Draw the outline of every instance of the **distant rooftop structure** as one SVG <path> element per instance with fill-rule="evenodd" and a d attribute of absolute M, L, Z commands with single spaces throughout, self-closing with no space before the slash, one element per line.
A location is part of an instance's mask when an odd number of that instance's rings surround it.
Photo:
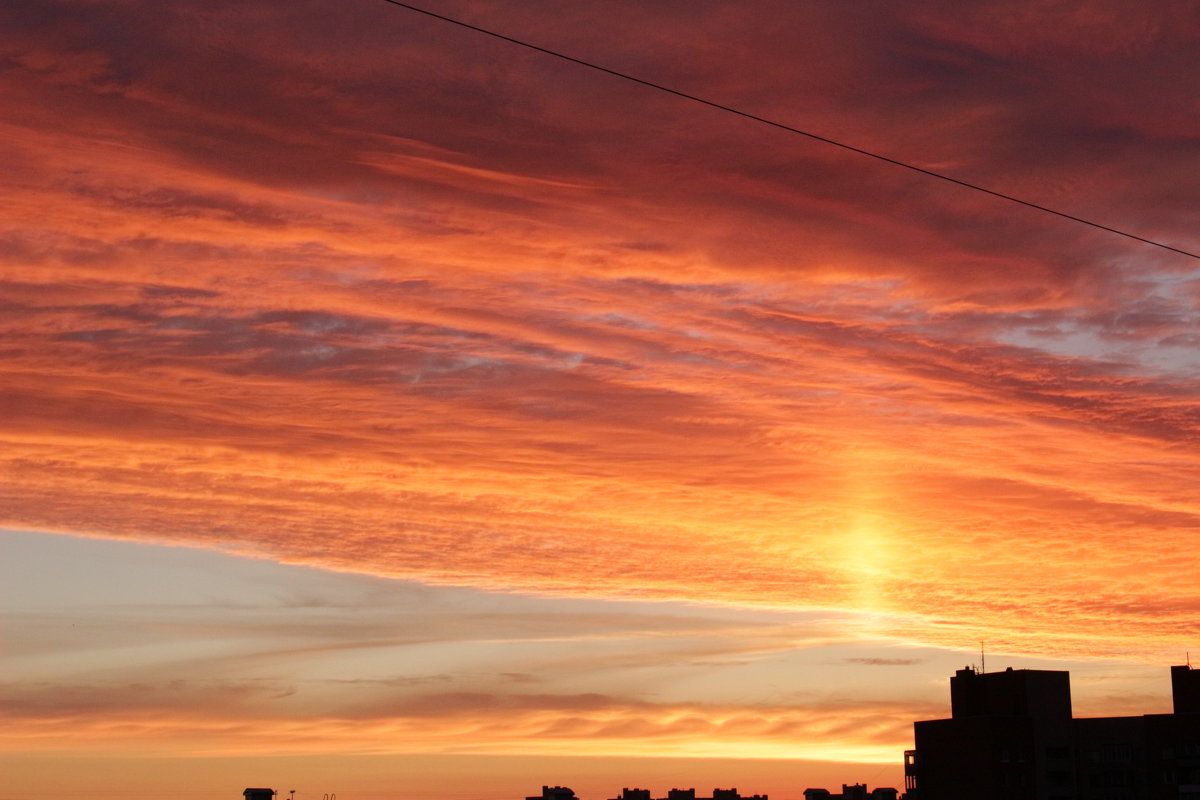
<path fill-rule="evenodd" d="M 612 800 L 652 800 L 651 795 L 651 791 L 647 789 L 635 788 L 623 788 L 620 797 Z"/>
<path fill-rule="evenodd" d="M 576 796 L 573 790 L 567 787 L 559 786 L 549 786 L 543 785 L 541 794 L 539 795 L 526 797 L 525 800 L 577 800 Z"/>
<path fill-rule="evenodd" d="M 272 800 L 276 794 L 276 791 L 270 788 L 246 788 L 243 792 L 244 800 Z"/>
<path fill-rule="evenodd" d="M 803 793 L 805 800 L 897 800 L 899 793 L 898 789 L 877 787 L 876 789 L 868 791 L 866 784 L 859 784 L 847 785 L 843 784 L 841 794 L 833 793 L 823 788 L 813 788 L 805 789 Z"/>
<path fill-rule="evenodd" d="M 623 788 L 620 796 L 611 800 L 769 800 L 768 795 L 753 795 L 741 796 L 736 788 L 726 789 L 714 788 L 710 798 L 698 797 L 694 788 L 683 789 L 675 788 L 670 789 L 664 798 L 652 798 L 651 790 L 639 788 Z M 526 800 L 542 800 L 542 798 L 526 798 Z M 557 798 L 546 798 L 546 800 L 560 800 Z"/>

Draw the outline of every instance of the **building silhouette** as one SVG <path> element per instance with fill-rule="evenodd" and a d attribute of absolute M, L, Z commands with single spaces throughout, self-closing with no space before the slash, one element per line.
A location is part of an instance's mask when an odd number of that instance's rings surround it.
<path fill-rule="evenodd" d="M 665 798 L 652 799 L 650 790 L 638 788 L 623 788 L 620 796 L 611 800 L 768 800 L 768 795 L 753 795 L 743 796 L 739 794 L 737 788 L 727 789 L 714 788 L 711 798 L 697 797 L 695 788 L 683 789 L 671 788 Z M 527 800 L 541 800 L 538 798 L 527 798 Z M 559 800 L 556 798 L 547 798 L 547 800 Z"/>
<path fill-rule="evenodd" d="M 530 796 L 525 798 L 525 800 L 578 800 L 573 790 L 567 787 L 559 786 L 549 786 L 543 785 L 541 794 L 536 796 Z"/>
<path fill-rule="evenodd" d="M 651 791 L 647 789 L 635 788 L 623 788 L 618 798 L 614 798 L 611 800 L 652 800 L 651 795 Z"/>
<path fill-rule="evenodd" d="M 1127 717 L 1073 718 L 1067 671 L 1013 670 L 987 674 L 969 667 L 951 677 L 951 718 L 914 722 L 915 749 L 905 752 L 906 800 L 1193 800 L 1200 800 L 1200 671 L 1187 666 L 1171 667 L 1173 713 Z"/>
<path fill-rule="evenodd" d="M 873 790 L 868 791 L 866 784 L 843 785 L 841 793 L 837 794 L 823 788 L 809 788 L 804 790 L 803 795 L 806 800 L 897 800 L 898 790 L 894 788 L 886 788 L 878 787 Z"/>

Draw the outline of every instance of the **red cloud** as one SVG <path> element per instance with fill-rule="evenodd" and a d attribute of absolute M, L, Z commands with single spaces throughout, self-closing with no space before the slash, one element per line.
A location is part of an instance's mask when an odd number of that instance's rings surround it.
<path fill-rule="evenodd" d="M 1188 262 L 872 163 L 382 8 L 231 6 L 189 12 L 152 3 L 41 4 L 3 10 L 13 113 L 4 125 L 6 221 L 0 266 L 4 297 L 3 523 L 11 526 L 198 544 L 340 569 L 527 591 L 865 609 L 909 616 L 914 637 L 949 644 L 1004 639 L 1014 649 L 1080 653 L 1181 650 L 1196 595 L 1186 557 L 1199 520 L 1196 391 Z M 956 23 L 938 12 L 781 7 L 769 32 L 717 4 L 700 5 L 651 48 L 659 9 L 499 12 L 484 3 L 472 17 L 590 57 L 601 40 L 614 66 L 1185 246 L 1195 197 L 1186 82 L 1159 80 L 1192 53 L 1195 28 L 1167 15 L 1129 27 L 1101 11 L 1060 20 L 1026 48 L 1011 48 L 1011 28 Z M 1017 18 L 1048 13 L 1032 3 Z"/>

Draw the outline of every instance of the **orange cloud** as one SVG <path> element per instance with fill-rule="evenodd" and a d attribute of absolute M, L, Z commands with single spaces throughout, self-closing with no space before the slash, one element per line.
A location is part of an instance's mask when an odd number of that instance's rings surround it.
<path fill-rule="evenodd" d="M 931 709 L 910 707 L 767 708 L 631 705 L 595 694 L 572 697 L 463 695 L 433 695 L 407 713 L 367 717 L 284 719 L 250 715 L 181 714 L 173 711 L 134 711 L 95 715 L 7 716 L 0 748 L 33 752 L 63 748 L 63 742 L 90 752 L 121 751 L 135 745 L 149 752 L 176 753 L 183 747 L 194 756 L 318 753 L 323 755 L 399 753 L 509 755 L 536 753 L 548 756 L 585 752 L 593 756 L 751 757 L 893 763 L 908 740 L 913 714 L 928 714 Z M 227 712 L 229 696 L 219 698 Z"/>
<path fill-rule="evenodd" d="M 1196 280 L 1190 264 L 898 173 L 486 43 L 467 55 L 453 35 L 378 9 L 346 11 L 332 39 L 306 8 L 181 12 L 134 3 L 71 8 L 78 24 L 59 29 L 66 6 L 6 9 L 13 114 L 4 126 L 6 225 L 0 268 L 5 303 L 1 523 L 16 527 L 199 545 L 342 570 L 533 592 L 863 610 L 906 620 L 896 636 L 959 647 L 983 638 L 1014 651 L 1157 659 L 1189 642 L 1197 596 L 1188 553 L 1198 524 L 1194 341 Z M 545 35 L 583 48 L 598 29 L 622 44 L 611 57 L 783 119 L 805 109 L 814 125 L 878 149 L 916 149 L 967 178 L 1020 189 L 1174 242 L 1190 237 L 1194 186 L 1179 186 L 1188 122 L 1179 81 L 1155 81 L 1190 50 L 1166 21 L 1134 40 L 1103 12 L 1070 21 L 1087 64 L 1131 51 L 1142 78 L 1089 84 L 1088 99 L 1048 114 L 1057 97 L 1028 71 L 1075 72 L 1046 32 L 1010 59 L 1003 30 L 987 37 L 929 12 L 789 9 L 779 32 L 747 31 L 716 4 L 703 6 L 658 56 L 583 8 Z M 1085 110 L 1094 100 L 1120 121 L 1136 118 L 1149 81 L 1155 124 L 1114 129 Z M 794 38 L 812 25 L 825 59 L 795 65 Z M 119 36 L 103 16 L 113 13 L 132 33 Z M 545 25 L 532 8 L 510 22 Z"/>

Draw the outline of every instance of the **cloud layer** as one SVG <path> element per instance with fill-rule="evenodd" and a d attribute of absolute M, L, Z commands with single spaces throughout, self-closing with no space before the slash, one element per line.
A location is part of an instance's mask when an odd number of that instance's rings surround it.
<path fill-rule="evenodd" d="M 876 612 L 908 620 L 894 632 L 915 641 L 1077 655 L 1109 652 L 1159 660 L 1195 637 L 1194 538 L 1199 520 L 1195 262 L 1014 207 L 371 3 L 352 8 L 318 3 L 169 5 L 116 1 L 6 5 L 2 87 L 13 110 L 2 125 L 6 224 L 0 244 L 4 349 L 2 522 L 13 527 L 191 544 L 342 570 L 491 588 L 606 598 L 644 597 Z M 438 8 L 641 76 L 1194 250 L 1199 109 L 1186 74 L 1194 74 L 1199 12 L 1188 4 L 1067 6 L 925 3 L 889 10 L 765 3 L 751 16 L 722 3 L 534 5 L 442 2 Z"/>

